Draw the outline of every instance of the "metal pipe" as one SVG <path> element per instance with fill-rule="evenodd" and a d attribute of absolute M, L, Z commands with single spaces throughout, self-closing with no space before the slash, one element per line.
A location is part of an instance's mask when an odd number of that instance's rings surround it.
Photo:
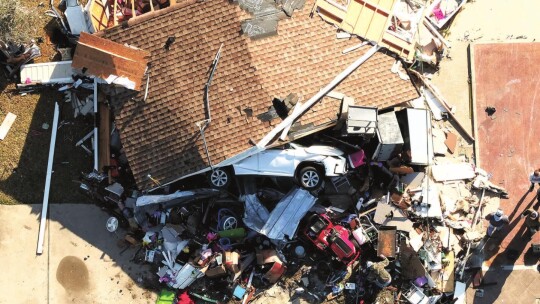
<path fill-rule="evenodd" d="M 50 185 L 54 155 L 58 123 L 59 114 L 59 110 L 58 103 L 55 103 L 53 122 L 51 139 L 50 143 L 48 161 L 44 193 L 39 231 L 38 239 L 37 254 L 41 255 L 43 252 L 43 245 L 46 222 L 47 212 L 49 197 Z"/>
<path fill-rule="evenodd" d="M 94 96 L 93 100 L 94 104 L 94 140 L 93 144 L 94 152 L 94 169 L 97 173 L 98 169 L 98 132 L 97 123 L 98 101 L 97 92 L 98 94 L 97 87 L 97 79 L 98 78 L 94 77 Z"/>

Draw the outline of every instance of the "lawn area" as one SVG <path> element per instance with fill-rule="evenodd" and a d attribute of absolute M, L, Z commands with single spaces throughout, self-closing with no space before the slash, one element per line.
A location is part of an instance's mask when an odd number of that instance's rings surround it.
<path fill-rule="evenodd" d="M 87 201 L 77 190 L 79 185 L 72 180 L 77 180 L 81 171 L 87 172 L 92 169 L 92 157 L 79 147 L 75 147 L 76 142 L 92 129 L 93 117 L 73 118 L 73 111 L 70 103 L 63 102 L 63 95 L 54 88 L 48 88 L 23 96 L 14 91 L 15 87 L 15 80 L 7 80 L 3 70 L 0 74 L 0 122 L 9 112 L 18 115 L 5 139 L 0 142 L 0 204 L 29 204 L 42 203 L 50 141 L 54 107 L 54 102 L 58 102 L 61 109 L 60 121 L 66 122 L 58 129 L 49 202 L 54 203 L 77 203 Z M 38 2 L 26 0 L 21 2 L 22 8 L 35 11 L 37 15 L 36 24 L 32 25 L 32 35 L 37 34 L 36 41 L 43 41 L 37 45 L 41 48 L 42 56 L 36 59 L 35 63 L 51 61 L 56 55 L 55 47 L 48 35 L 56 26 L 52 18 L 45 15 L 45 11 L 49 9 L 47 1 L 44 6 L 38 6 Z M 44 123 L 50 125 L 48 129 L 43 128 Z"/>

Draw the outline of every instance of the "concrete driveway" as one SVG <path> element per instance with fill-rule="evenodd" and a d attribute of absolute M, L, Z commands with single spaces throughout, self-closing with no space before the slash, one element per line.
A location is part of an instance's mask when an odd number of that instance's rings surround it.
<path fill-rule="evenodd" d="M 2 262 L 2 274 L 0 278 L 1 293 L 0 303 L 155 303 L 157 295 L 141 288 L 137 282 L 143 282 L 150 276 L 148 267 L 129 262 L 137 248 L 126 248 L 117 235 L 106 230 L 105 225 L 108 215 L 94 205 L 74 204 L 51 204 L 49 208 L 49 219 L 45 236 L 44 254 L 37 256 L 36 251 L 41 205 L 22 205 L 12 206 L 0 205 L 0 254 Z"/>

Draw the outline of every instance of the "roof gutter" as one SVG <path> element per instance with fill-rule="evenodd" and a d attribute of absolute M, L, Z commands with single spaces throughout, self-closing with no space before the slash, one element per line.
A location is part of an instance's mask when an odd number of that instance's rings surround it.
<path fill-rule="evenodd" d="M 204 132 L 211 122 L 211 115 L 209 99 L 209 89 L 221 55 L 221 51 L 223 44 L 223 42 L 216 54 L 211 66 L 208 80 L 205 84 L 204 89 L 204 99 L 206 111 L 205 110 L 206 118 L 204 121 L 200 121 L 196 123 L 199 128 L 202 138 L 209 166 L 212 168 L 213 166 L 210 156 Z"/>

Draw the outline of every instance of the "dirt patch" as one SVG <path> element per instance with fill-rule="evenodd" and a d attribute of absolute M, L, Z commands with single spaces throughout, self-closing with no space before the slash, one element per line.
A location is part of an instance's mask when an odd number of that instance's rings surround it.
<path fill-rule="evenodd" d="M 61 260 L 57 269 L 56 276 L 58 282 L 69 292 L 81 292 L 87 290 L 89 286 L 89 273 L 87 268 L 84 262 L 80 259 L 74 256 L 66 256 Z"/>

